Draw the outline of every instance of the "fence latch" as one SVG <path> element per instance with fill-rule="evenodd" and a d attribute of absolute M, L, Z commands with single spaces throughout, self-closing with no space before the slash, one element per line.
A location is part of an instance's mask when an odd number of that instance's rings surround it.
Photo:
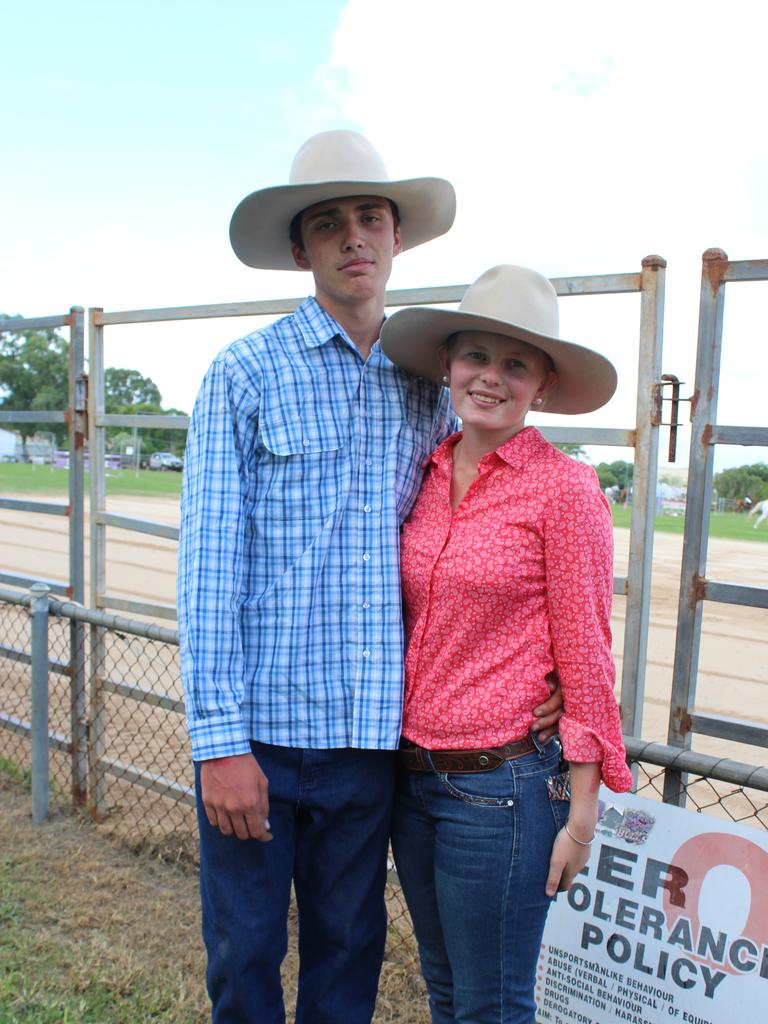
<path fill-rule="evenodd" d="M 679 402 L 690 402 L 692 399 L 680 399 L 680 387 L 682 383 L 674 374 L 663 374 L 653 387 L 654 396 L 651 420 L 652 426 L 670 426 L 669 441 L 668 462 L 673 463 L 676 459 L 676 453 L 677 435 L 679 423 Z M 670 404 L 670 421 L 666 424 L 662 418 L 662 403 L 667 400 Z M 671 396 L 663 395 L 663 388 L 671 386 Z"/>
<path fill-rule="evenodd" d="M 88 376 L 84 374 L 77 377 L 75 381 L 74 407 L 75 413 L 86 413 L 88 400 Z"/>

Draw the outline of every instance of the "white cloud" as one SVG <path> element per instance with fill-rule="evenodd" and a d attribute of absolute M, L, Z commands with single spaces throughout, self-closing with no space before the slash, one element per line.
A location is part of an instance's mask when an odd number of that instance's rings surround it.
<path fill-rule="evenodd" d="M 577 4 L 561 0 L 536 5 L 499 0 L 481 0 L 470 5 L 436 0 L 350 0 L 340 17 L 330 61 L 318 78 L 343 115 L 367 133 L 384 155 L 392 177 L 441 173 L 456 185 L 459 211 L 450 235 L 398 258 L 392 286 L 469 282 L 495 262 L 527 263 L 553 276 L 634 271 L 647 253 L 658 252 L 668 259 L 665 367 L 693 385 L 700 261 L 704 248 L 721 246 L 733 260 L 764 257 L 766 244 L 768 149 L 759 114 L 768 15 L 765 3 L 746 0 L 729 5 L 682 0 L 659 7 L 595 0 Z M 635 367 L 621 327 L 621 345 L 611 353 L 633 395 Z M 752 413 L 765 407 L 754 376 L 745 386 Z M 610 330 L 595 311 L 595 334 L 609 337 Z M 763 374 L 768 368 L 767 348 L 754 356 Z M 734 451 L 737 462 L 752 453 Z"/>

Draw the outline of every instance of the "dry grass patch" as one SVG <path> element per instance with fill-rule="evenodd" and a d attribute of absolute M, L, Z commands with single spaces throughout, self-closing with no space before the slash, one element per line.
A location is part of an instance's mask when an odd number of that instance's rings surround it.
<path fill-rule="evenodd" d="M 62 806 L 53 806 L 50 820 L 39 827 L 32 824 L 30 796 L 26 785 L 0 772 L 0 1024 L 143 1024 L 150 1021 L 171 1024 L 203 1024 L 210 1019 L 203 979 L 205 960 L 199 932 L 199 910 L 196 871 L 187 863 L 174 866 L 157 858 L 161 851 L 137 853 L 106 837 L 87 819 Z M 429 1019 L 412 941 L 397 913 L 397 893 L 390 893 L 394 911 L 390 945 L 382 976 L 375 1024 L 427 1024 Z M 291 920 L 291 947 L 283 969 L 287 1005 L 294 1004 L 296 972 L 295 919 Z"/>
<path fill-rule="evenodd" d="M 87 821 L 56 807 L 47 823 L 37 827 L 31 823 L 29 794 L 0 774 L 0 1022 L 39 1024 L 120 1024 L 156 1021 L 201 1024 L 209 1018 L 203 983 L 204 960 L 199 939 L 197 880 L 192 875 L 135 855 L 97 836 Z"/>

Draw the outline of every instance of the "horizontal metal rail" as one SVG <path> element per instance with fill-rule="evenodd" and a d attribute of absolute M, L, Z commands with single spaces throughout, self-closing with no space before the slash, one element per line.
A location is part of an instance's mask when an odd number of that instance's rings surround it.
<path fill-rule="evenodd" d="M 708 580 L 702 582 L 703 595 L 705 599 L 713 602 L 763 608 L 768 609 L 768 588 L 726 583 Z"/>
<path fill-rule="evenodd" d="M 23 649 L 0 644 L 0 658 L 23 664 L 32 665 L 32 657 L 30 653 Z M 48 663 L 48 667 L 49 673 L 65 676 L 69 676 L 69 667 L 67 663 L 50 659 Z"/>
<path fill-rule="evenodd" d="M 302 296 L 277 300 L 253 301 L 109 312 L 98 309 L 91 310 L 92 322 L 97 326 L 247 316 L 277 316 L 293 312 L 306 298 Z M 640 273 L 627 273 L 550 279 L 559 295 L 592 295 L 641 291 L 642 279 Z M 470 285 L 460 285 L 390 290 L 386 294 L 385 302 L 388 307 L 405 305 L 459 303 Z"/>
<path fill-rule="evenodd" d="M 178 631 L 159 625 L 121 617 L 98 609 L 86 608 L 73 602 L 59 600 L 49 596 L 49 611 L 51 615 L 83 622 L 118 632 L 139 636 L 176 646 L 179 644 Z M 26 607 L 30 606 L 32 598 L 28 593 L 21 594 L 0 588 L 0 602 Z M 170 606 L 158 606 L 166 609 Z"/>
<path fill-rule="evenodd" d="M 768 767 L 751 765 L 663 744 L 632 737 L 624 736 L 624 743 L 630 760 L 656 765 L 665 768 L 671 768 L 680 773 L 689 773 L 740 786 L 768 792 Z"/>
<path fill-rule="evenodd" d="M 31 737 L 31 723 L 27 721 L 5 713 L 0 713 L 0 728 L 13 733 Z M 49 735 L 49 747 L 65 753 L 69 753 L 71 749 L 71 743 L 69 739 L 62 734 L 50 732 Z"/>
<path fill-rule="evenodd" d="M 102 684 L 105 691 L 113 693 L 146 705 L 158 707 L 175 713 L 184 714 L 185 708 L 183 699 L 174 698 L 136 685 L 118 681 L 107 679 Z"/>
<path fill-rule="evenodd" d="M 747 721 L 709 713 L 699 712 L 691 712 L 690 717 L 692 731 L 698 734 L 707 735 L 732 741 L 757 746 L 768 747 L 768 726 L 755 724 Z"/>
<path fill-rule="evenodd" d="M 723 280 L 727 282 L 732 281 L 753 281 L 768 280 L 768 260 L 753 260 L 749 261 L 735 261 L 728 263 L 723 274 Z"/>
<path fill-rule="evenodd" d="M 23 499 L 4 498 L 0 498 L 0 509 L 6 509 L 16 511 L 22 511 L 59 516 L 68 516 L 70 513 L 70 508 L 68 504 L 40 502 Z"/>
<path fill-rule="evenodd" d="M 66 422 L 66 414 L 62 411 L 41 411 L 37 412 L 2 410 L 0 413 L 0 422 L 19 423 L 62 423 Z"/>
<path fill-rule="evenodd" d="M 95 418 L 96 426 L 101 427 L 117 426 L 142 427 L 149 429 L 187 429 L 191 418 L 187 416 L 168 414 L 96 414 Z"/>
<path fill-rule="evenodd" d="M 575 443 L 598 446 L 634 447 L 636 442 L 636 431 L 632 429 L 616 428 L 587 428 L 556 426 L 539 426 L 541 433 L 553 443 Z M 153 414 L 97 414 L 95 418 L 97 427 L 112 427 L 121 426 L 151 429 L 189 429 L 190 416 Z"/>
<path fill-rule="evenodd" d="M 40 582 L 45 583 L 52 592 L 67 597 L 69 592 L 67 584 L 52 580 L 42 579 L 38 576 L 32 577 L 18 574 L 6 573 L 0 572 L 0 584 L 6 584 L 21 587 L 27 589 L 34 584 Z"/>
<path fill-rule="evenodd" d="M 130 634 L 178 646 L 178 631 L 152 623 L 145 623 L 115 615 L 102 610 L 85 608 L 71 602 L 61 602 L 55 599 L 49 599 L 50 613 L 63 618 L 68 618 L 87 623 L 120 633 Z"/>
<path fill-rule="evenodd" d="M 29 330 L 48 329 L 72 325 L 72 314 L 61 314 L 47 317 L 31 318 L 8 318 L 0 319 L 0 332 L 18 333 L 23 330 Z"/>
<path fill-rule="evenodd" d="M 144 788 L 162 796 L 193 807 L 196 805 L 194 787 L 187 786 L 158 774 L 147 771 L 114 759 L 101 758 L 98 762 L 98 768 L 102 772 Z"/>
<path fill-rule="evenodd" d="M 713 424 L 711 428 L 711 441 L 716 444 L 735 445 L 743 446 L 750 445 L 761 446 L 768 445 L 768 428 L 760 427 L 717 425 Z"/>
<path fill-rule="evenodd" d="M 583 445 L 630 447 L 635 447 L 636 439 L 636 431 L 632 429 L 610 428 L 589 428 L 550 426 L 543 426 L 539 425 L 538 428 L 543 436 L 553 444 L 568 443 L 577 443 Z"/>
<path fill-rule="evenodd" d="M 241 316 L 261 316 L 282 315 L 292 312 L 305 300 L 306 296 L 298 298 L 200 305 L 111 312 L 106 313 L 100 309 L 91 309 L 92 323 L 97 326 L 159 322 L 200 319 L 208 319 Z"/>
<path fill-rule="evenodd" d="M 626 273 L 616 274 L 571 277 L 563 278 L 552 278 L 551 282 L 559 296 L 613 294 L 635 292 L 640 292 L 642 288 L 642 273 Z"/>
<path fill-rule="evenodd" d="M 31 664 L 31 654 L 24 649 L 19 648 L 6 645 L 0 643 L 0 656 L 6 660 L 12 661 L 24 664 Z"/>
<path fill-rule="evenodd" d="M 134 600 L 104 593 L 98 600 L 100 609 L 110 608 L 130 612 L 137 615 L 150 616 L 175 621 L 177 617 L 176 607 L 172 605 Z"/>
<path fill-rule="evenodd" d="M 147 520 L 108 513 L 98 512 L 95 516 L 95 521 L 100 524 L 141 533 L 175 540 L 179 539 L 179 528 L 151 520 Z"/>

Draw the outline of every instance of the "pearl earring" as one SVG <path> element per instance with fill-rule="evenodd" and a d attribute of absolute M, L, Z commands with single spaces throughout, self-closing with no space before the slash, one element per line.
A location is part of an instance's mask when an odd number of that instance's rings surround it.
<path fill-rule="evenodd" d="M 442 379 L 442 383 L 445 385 L 449 385 L 449 379 L 448 375 L 443 375 Z"/>
<path fill-rule="evenodd" d="M 541 396 L 536 396 L 533 401 L 533 405 L 538 408 L 539 407 L 543 404 L 543 400 Z"/>

